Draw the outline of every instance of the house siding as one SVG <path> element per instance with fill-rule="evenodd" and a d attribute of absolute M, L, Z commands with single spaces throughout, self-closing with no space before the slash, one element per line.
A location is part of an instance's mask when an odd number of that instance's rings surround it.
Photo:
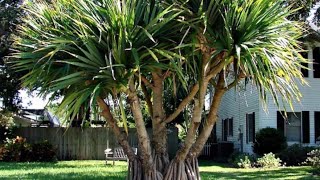
<path fill-rule="evenodd" d="M 290 112 L 296 112 L 309 111 L 310 113 L 310 130 L 309 134 L 310 138 L 310 145 L 314 145 L 315 144 L 314 121 L 314 112 L 316 111 L 320 111 L 320 96 L 319 92 L 320 88 L 320 79 L 306 78 L 309 84 L 309 86 L 300 86 L 300 90 L 303 96 L 300 102 L 293 102 L 293 111 L 292 111 L 288 105 L 286 107 L 287 111 Z M 268 112 L 263 112 L 265 111 L 261 110 L 260 115 L 260 121 L 261 119 L 260 125 L 261 123 L 260 128 L 268 127 L 272 127 L 276 128 L 277 126 L 276 121 L 277 111 L 279 111 L 278 107 L 274 104 L 271 98 L 269 98 L 268 105 L 267 104 L 268 110 Z"/>
<path fill-rule="evenodd" d="M 257 130 L 259 121 L 259 115 L 258 115 L 260 107 L 259 104 L 259 100 L 257 92 L 254 87 L 247 86 L 247 90 L 236 91 L 234 89 L 227 92 L 222 99 L 222 103 L 219 110 L 219 119 L 217 122 L 217 137 L 218 141 L 222 139 L 222 120 L 229 118 L 233 118 L 233 136 L 226 138 L 230 141 L 234 142 L 234 148 L 240 150 L 241 146 L 241 143 L 239 139 L 239 127 L 243 135 L 243 150 L 246 152 L 251 152 L 252 147 L 252 143 L 246 143 L 246 121 L 245 121 L 247 113 L 255 113 L 255 131 Z"/>
<path fill-rule="evenodd" d="M 219 112 L 219 120 L 217 123 L 217 138 L 221 140 L 222 138 L 222 124 L 221 120 L 224 119 L 234 117 L 234 137 L 228 137 L 228 141 L 234 142 L 235 148 L 240 149 L 240 142 L 238 139 L 239 134 L 237 129 L 242 126 L 243 138 L 243 151 L 245 152 L 252 153 L 252 143 L 246 144 L 246 113 L 250 113 L 255 112 L 255 130 L 256 132 L 265 127 L 270 127 L 277 128 L 277 111 L 279 111 L 271 96 L 268 96 L 266 104 L 266 109 L 264 108 L 262 100 L 259 99 L 258 93 L 255 87 L 248 84 L 246 89 L 241 91 L 233 89 L 226 93 L 223 98 Z M 320 78 L 313 78 L 313 63 L 308 64 L 309 68 L 309 76 L 305 79 L 308 83 L 308 85 L 298 85 L 302 95 L 302 98 L 300 102 L 293 102 L 293 111 L 292 111 L 287 103 L 285 106 L 287 111 L 296 112 L 309 111 L 310 113 L 309 120 L 310 130 L 309 134 L 310 138 L 310 143 L 304 145 L 315 145 L 314 120 L 314 111 L 320 111 Z M 308 59 L 312 60 L 313 54 L 311 46 L 308 46 L 309 51 L 308 54 Z M 293 143 L 288 142 L 289 145 Z M 280 108 L 282 105 L 280 102 Z"/>
<path fill-rule="evenodd" d="M 314 119 L 314 112 L 316 111 L 320 111 L 320 78 L 314 78 L 313 69 L 313 65 L 311 62 L 309 65 L 308 63 L 309 71 L 309 75 L 305 80 L 307 81 L 308 85 L 300 85 L 299 83 L 299 88 L 301 92 L 302 96 L 301 100 L 302 101 L 298 102 L 297 101 L 293 102 L 293 112 L 296 112 L 309 111 L 310 113 L 310 130 L 309 134 L 310 138 L 310 143 L 306 145 L 315 145 Z M 273 103 L 273 101 L 271 97 L 269 97 L 267 106 L 268 108 L 268 112 L 266 113 L 262 111 L 260 113 L 261 124 L 260 128 L 267 127 L 272 127 L 276 128 L 276 115 L 277 111 L 279 111 L 277 106 Z M 309 49 L 308 58 L 312 63 L 313 56 L 312 47 L 310 46 L 307 48 Z M 292 110 L 289 109 L 291 108 L 287 105 L 286 104 L 286 108 L 288 112 L 292 112 Z M 289 142 L 289 144 L 293 144 L 291 143 Z"/>

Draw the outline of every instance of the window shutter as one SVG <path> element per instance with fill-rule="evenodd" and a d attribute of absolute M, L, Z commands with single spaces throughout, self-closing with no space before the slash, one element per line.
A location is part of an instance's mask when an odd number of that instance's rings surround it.
<path fill-rule="evenodd" d="M 301 72 L 303 76 L 304 77 L 308 77 L 309 75 L 309 70 L 304 68 L 301 68 Z M 308 59 L 308 52 L 302 52 L 301 55 L 306 59 Z M 308 63 L 301 63 L 302 66 L 307 67 L 308 67 Z"/>
<path fill-rule="evenodd" d="M 228 139 L 227 140 L 228 134 L 228 119 L 226 119 L 222 122 L 224 123 L 223 136 L 223 141 L 227 141 Z"/>
<path fill-rule="evenodd" d="M 222 124 L 221 128 L 222 126 L 221 133 L 221 141 L 224 141 L 224 119 L 222 119 Z"/>
<path fill-rule="evenodd" d="M 213 137 L 213 142 L 216 143 L 217 143 L 217 123 L 215 123 L 213 129 L 212 133 L 214 134 L 210 137 Z"/>
<path fill-rule="evenodd" d="M 233 118 L 229 118 L 229 124 L 228 122 L 229 128 L 229 136 L 233 136 Z"/>
<path fill-rule="evenodd" d="M 317 47 L 313 49 L 313 57 L 314 61 L 313 65 L 314 73 L 314 78 L 320 78 L 320 51 L 319 47 Z"/>
<path fill-rule="evenodd" d="M 302 111 L 302 129 L 303 141 L 301 142 L 306 143 L 310 143 L 310 124 L 309 115 L 309 111 Z"/>
<path fill-rule="evenodd" d="M 252 128 L 253 126 L 252 130 L 253 128 L 252 137 L 253 137 L 252 142 L 255 142 L 255 112 L 253 112 L 252 115 Z"/>
<path fill-rule="evenodd" d="M 315 130 L 314 128 L 315 132 L 315 141 L 316 143 L 317 139 L 320 135 L 320 112 L 315 112 L 314 114 L 315 118 L 314 116 Z"/>
<path fill-rule="evenodd" d="M 284 136 L 284 124 L 285 122 L 283 117 L 280 111 L 277 111 L 277 129 L 281 131 L 283 134 Z"/>
<path fill-rule="evenodd" d="M 249 125 L 248 114 L 246 114 L 246 142 L 248 145 L 249 141 Z"/>

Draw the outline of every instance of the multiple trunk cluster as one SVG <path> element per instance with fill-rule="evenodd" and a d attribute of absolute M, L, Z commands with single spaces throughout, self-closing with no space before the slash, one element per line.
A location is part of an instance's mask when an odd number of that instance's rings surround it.
<path fill-rule="evenodd" d="M 109 107 L 102 98 L 98 99 L 98 105 L 102 110 L 102 114 L 107 120 L 109 125 L 113 130 L 120 144 L 128 156 L 129 160 L 128 175 L 128 179 L 137 180 L 143 179 L 162 180 L 175 180 L 177 179 L 196 180 L 200 179 L 197 159 L 204 145 L 211 133 L 213 127 L 217 119 L 217 113 L 222 97 L 226 91 L 232 87 L 241 78 L 236 78 L 232 84 L 226 84 L 225 75 L 226 74 L 225 67 L 229 63 L 224 52 L 222 52 L 214 61 L 210 61 L 211 56 L 215 51 L 204 44 L 203 39 L 198 38 L 201 44 L 200 49 L 203 55 L 202 57 L 201 78 L 190 90 L 189 94 L 182 101 L 173 113 L 169 115 L 164 112 L 163 103 L 163 98 L 164 82 L 165 78 L 171 78 L 165 73 L 159 69 L 151 73 L 151 78 L 147 78 L 141 75 L 142 89 L 149 110 L 152 121 L 153 132 L 151 139 L 148 135 L 140 107 L 140 100 L 138 96 L 135 81 L 131 79 L 127 92 L 128 100 L 134 117 L 139 143 L 139 154 L 135 155 L 126 138 L 126 134 L 121 131 L 111 113 Z M 194 105 L 191 119 L 191 123 L 188 129 L 187 135 L 183 145 L 178 151 L 173 159 L 170 162 L 167 150 L 167 124 L 173 121 L 184 109 L 192 100 Z M 204 106 L 204 102 L 207 89 L 210 82 L 213 82 L 215 88 L 208 116 L 204 123 L 205 125 L 200 134 L 197 134 L 201 121 L 201 117 Z M 147 88 L 151 89 L 152 93 L 148 94 Z"/>
<path fill-rule="evenodd" d="M 15 40 L 15 51 L 12 55 L 12 65 L 19 71 L 29 73 L 22 78 L 24 87 L 34 89 L 41 88 L 42 93 L 63 93 L 64 99 L 58 111 L 66 112 L 68 117 L 77 114 L 82 104 L 93 106 L 92 101 L 97 101 L 103 115 L 114 132 L 129 159 L 128 179 L 153 179 L 157 180 L 168 179 L 200 179 L 197 159 L 217 120 L 217 113 L 223 95 L 242 78 L 250 76 L 249 80 L 256 85 L 260 96 L 264 101 L 269 91 L 277 105 L 282 101 L 300 100 L 301 95 L 296 81 L 305 82 L 301 73 L 301 63 L 309 62 L 298 54 L 301 49 L 298 41 L 302 36 L 302 28 L 299 23 L 287 20 L 288 16 L 292 13 L 285 0 L 270 1 L 266 0 L 229 1 L 225 0 L 156 1 L 130 0 L 125 1 L 113 0 L 99 0 L 99 2 L 87 0 L 55 0 L 49 3 L 45 0 L 38 0 L 33 3 L 26 3 L 27 16 L 23 18 L 25 23 L 18 28 L 20 34 Z M 107 93 L 118 95 L 125 91 L 137 129 L 139 154 L 135 155 L 128 142 L 126 133 L 122 131 L 104 99 Z M 186 137 L 183 144 L 171 161 L 168 157 L 167 140 L 167 126 L 190 104 L 193 108 Z M 168 78 L 181 77 L 186 66 L 186 71 L 192 70 L 192 74 L 187 75 L 191 80 L 189 92 L 172 113 L 165 112 L 164 98 L 165 82 Z M 148 135 L 141 110 L 141 102 L 146 103 L 152 120 L 153 131 L 151 137 Z M 209 84 L 213 85 L 214 91 L 208 115 L 203 123 L 201 118 L 205 102 L 205 97 Z M 140 89 L 144 94 L 143 98 L 136 93 Z M 198 129 L 201 124 L 205 124 L 200 133 Z M 173 62 L 174 58 L 181 58 L 178 62 Z M 179 46 L 182 52 L 175 52 Z M 181 57 L 180 54 L 193 57 Z M 186 29 L 189 23 L 190 28 Z"/>

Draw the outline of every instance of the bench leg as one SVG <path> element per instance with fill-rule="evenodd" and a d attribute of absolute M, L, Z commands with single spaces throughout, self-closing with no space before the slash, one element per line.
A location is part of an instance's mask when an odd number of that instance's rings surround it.
<path fill-rule="evenodd" d="M 106 159 L 106 164 L 107 166 L 108 162 Z"/>
<path fill-rule="evenodd" d="M 113 160 L 113 167 L 115 164 L 115 160 Z"/>

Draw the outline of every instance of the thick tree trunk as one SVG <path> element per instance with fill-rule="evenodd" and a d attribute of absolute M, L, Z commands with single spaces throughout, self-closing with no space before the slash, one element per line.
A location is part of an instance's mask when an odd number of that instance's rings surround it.
<path fill-rule="evenodd" d="M 197 158 L 189 158 L 183 161 L 182 161 L 175 159 L 171 161 L 166 173 L 163 179 L 166 180 L 199 180 L 201 179 L 200 175 L 198 162 Z"/>
<path fill-rule="evenodd" d="M 128 171 L 127 180 L 163 180 L 163 174 L 156 170 L 156 169 L 155 165 L 150 166 L 149 170 L 147 171 L 145 171 L 140 160 L 138 159 L 133 160 L 135 161 L 129 161 L 128 166 Z"/>
<path fill-rule="evenodd" d="M 153 171 L 155 170 L 152 166 L 153 164 L 151 144 L 150 141 L 149 136 L 146 129 L 145 124 L 141 110 L 140 106 L 140 102 L 136 91 L 134 82 L 133 81 L 129 83 L 128 97 L 134 118 L 137 131 L 138 138 L 139 144 L 140 156 L 144 173 L 144 174 L 148 174 Z"/>
<path fill-rule="evenodd" d="M 159 172 L 164 173 L 169 163 L 169 158 L 167 146 L 167 130 L 166 125 L 165 123 L 161 123 L 153 129 L 153 138 L 152 142 L 154 150 L 153 153 L 153 159 L 156 166 L 156 168 Z"/>
<path fill-rule="evenodd" d="M 148 83 L 148 79 L 144 78 L 144 83 L 152 89 L 152 100 L 149 96 L 148 107 L 152 112 L 151 113 L 153 131 L 151 144 L 144 122 L 140 106 L 140 101 L 137 95 L 134 82 L 132 81 L 129 86 L 128 97 L 136 125 L 139 143 L 139 156 L 129 157 L 128 175 L 127 179 L 138 180 L 147 180 L 151 179 L 160 180 L 201 180 L 197 158 L 209 136 L 213 126 L 217 118 L 217 112 L 223 95 L 226 90 L 224 84 L 223 73 L 220 74 L 213 100 L 206 125 L 197 139 L 195 139 L 197 131 L 201 121 L 201 116 L 204 105 L 204 99 L 210 78 L 220 67 L 213 71 L 205 65 L 211 57 L 211 52 L 206 52 L 202 69 L 202 78 L 197 86 L 193 87 L 191 95 L 185 99 L 185 103 L 186 103 L 192 99 L 198 91 L 197 99 L 195 99 L 195 105 L 191 124 L 185 141 L 185 145 L 178 151 L 175 158 L 170 163 L 169 161 L 167 145 L 167 131 L 166 126 L 168 122 L 172 121 L 185 105 L 185 104 L 181 104 L 180 110 L 166 118 L 163 108 L 163 77 L 160 70 L 152 73 L 152 83 Z M 119 143 L 123 146 L 127 146 L 126 143 Z M 145 95 L 149 95 L 146 90 L 144 90 Z M 122 137 L 117 139 L 124 142 Z"/>
<path fill-rule="evenodd" d="M 154 149 L 153 154 L 153 158 L 156 168 L 159 172 L 164 173 L 166 167 L 168 166 L 169 162 L 169 158 L 167 150 L 167 132 L 166 123 L 164 122 L 165 118 L 165 115 L 163 107 L 163 83 L 165 77 L 162 75 L 162 71 L 161 69 L 157 69 L 152 73 L 153 85 L 153 93 L 152 100 L 153 98 L 153 103 L 152 110 L 153 108 L 152 121 L 153 132 L 152 137 L 152 145 Z"/>
<path fill-rule="evenodd" d="M 156 165 L 155 164 L 151 167 L 152 171 L 148 171 L 148 173 L 145 173 L 143 169 L 142 165 L 139 159 L 135 159 L 134 161 L 129 161 L 128 167 L 128 171 L 127 180 L 199 180 L 201 179 L 200 175 L 198 162 L 197 158 L 189 158 L 187 159 L 182 161 L 175 159 L 172 160 L 168 165 L 165 170 L 165 172 L 161 173 L 156 169 Z"/>

